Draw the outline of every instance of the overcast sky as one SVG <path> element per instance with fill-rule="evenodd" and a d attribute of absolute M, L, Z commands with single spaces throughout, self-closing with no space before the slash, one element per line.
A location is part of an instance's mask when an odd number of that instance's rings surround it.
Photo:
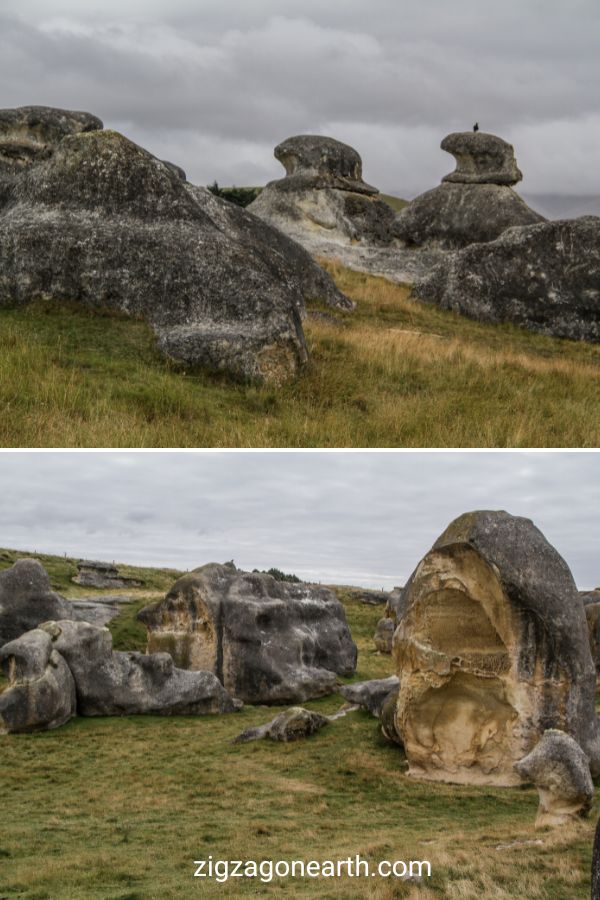
<path fill-rule="evenodd" d="M 526 193 L 600 194 L 600 2 L 594 0 L 365 0 L 75 0 L 0 0 L 0 79 L 4 106 L 39 104 L 88 110 L 161 157 L 182 165 L 195 183 L 261 184 L 284 173 L 272 156 L 273 145 L 294 133 L 324 133 L 351 143 L 362 154 L 366 179 L 384 190 L 412 196 L 435 185 L 453 166 L 453 160 L 439 149 L 440 140 L 448 131 L 470 129 L 474 121 L 514 143 Z"/>
<path fill-rule="evenodd" d="M 441 452 L 345 453 L 112 452 L 32 453 L 4 451 L 0 455 L 0 547 L 184 569 L 232 559 L 243 569 L 277 567 L 307 580 L 390 588 L 403 583 L 451 519 L 474 509 L 502 509 L 532 518 L 567 560 L 581 589 L 600 586 L 600 453 Z"/>

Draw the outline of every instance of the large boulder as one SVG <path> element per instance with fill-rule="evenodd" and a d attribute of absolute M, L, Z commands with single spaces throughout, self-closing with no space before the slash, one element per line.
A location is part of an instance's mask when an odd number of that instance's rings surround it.
<path fill-rule="evenodd" d="M 231 698 L 214 675 L 206 671 L 185 671 L 175 667 L 172 658 L 166 653 L 147 655 L 136 652 L 113 651 L 110 630 L 80 621 L 45 622 L 41 628 L 50 636 L 53 647 L 68 665 L 75 683 L 78 714 L 85 716 L 131 715 L 137 714 L 176 715 L 194 715 L 230 712 L 240 708 L 242 704 Z"/>
<path fill-rule="evenodd" d="M 73 111 L 41 106 L 27 106 L 18 108 L 0 110 L 0 208 L 8 197 L 9 189 L 18 173 L 35 163 L 48 159 L 62 139 L 68 135 L 95 130 L 101 130 L 103 125 L 100 119 L 86 112 Z"/>
<path fill-rule="evenodd" d="M 0 651 L 0 664 L 9 682 L 8 687 L 0 693 L 0 733 L 23 732 L 56 728 L 76 714 L 76 698 L 74 681 L 70 671 L 64 660 L 54 648 L 50 636 L 42 629 L 34 629 L 3 645 Z"/>
<path fill-rule="evenodd" d="M 102 589 L 111 588 L 139 587 L 143 586 L 143 581 L 123 575 L 114 564 L 92 560 L 80 560 L 77 564 L 77 574 L 71 578 L 73 582 L 80 585 Z"/>
<path fill-rule="evenodd" d="M 508 230 L 495 241 L 485 244 L 476 244 L 448 256 L 414 284 L 414 295 L 420 299 L 463 314 L 483 322 L 512 322 L 534 331 L 565 338 L 594 341 L 600 340 L 600 217 L 590 216 L 572 220 L 560 220 Z"/>
<path fill-rule="evenodd" d="M 25 304 L 40 298 L 71 299 L 93 308 L 109 308 L 146 319 L 158 334 L 158 346 L 166 356 L 185 365 L 202 366 L 241 378 L 281 382 L 295 373 L 308 357 L 301 323 L 307 298 L 315 297 L 333 305 L 350 307 L 326 273 L 303 251 L 246 212 L 187 183 L 162 162 L 115 131 L 92 131 L 63 137 L 50 158 L 21 172 L 12 185 L 8 201 L 0 211 L 0 304 Z"/>
<path fill-rule="evenodd" d="M 425 779 L 461 783 L 509 785 L 519 782 L 513 766 L 531 751 L 548 728 L 558 728 L 574 738 L 589 758 L 593 775 L 600 774 L 600 728 L 595 709 L 596 672 L 590 653 L 585 613 L 568 565 L 530 520 L 500 512 L 478 511 L 462 515 L 451 523 L 417 567 L 406 587 L 407 609 L 394 635 L 394 650 L 400 685 L 395 724 L 404 744 L 412 775 Z"/>
<path fill-rule="evenodd" d="M 52 590 L 49 577 L 40 562 L 34 559 L 20 559 L 9 568 L 0 572 L 0 647 L 32 629 L 42 622 L 51 619 L 66 619 L 74 617 L 70 603 Z"/>
<path fill-rule="evenodd" d="M 350 675 L 355 671 L 357 651 L 349 630 L 343 606 L 329 589 L 314 585 L 281 582 L 266 574 L 242 572 L 233 565 L 207 564 L 177 580 L 164 599 L 142 609 L 138 616 L 148 629 L 148 652 L 167 651 L 178 666 L 189 669 L 206 669 L 214 673 L 230 694 L 252 703 L 276 703 L 302 701 L 331 693 L 336 689 L 336 675 Z"/>
<path fill-rule="evenodd" d="M 321 241 L 349 246 L 357 242 L 385 246 L 393 242 L 394 210 L 378 196 L 378 190 L 362 181 L 362 159 L 353 148 L 332 138 L 318 135 L 299 135 L 285 140 L 275 148 L 274 154 L 286 170 L 286 176 L 267 185 L 249 207 L 251 212 L 278 228 L 313 251 L 318 252 Z"/>
<path fill-rule="evenodd" d="M 587 757 L 577 742 L 569 735 L 557 729 L 550 729 L 545 731 L 540 741 L 528 755 L 515 764 L 515 770 L 526 781 L 531 781 L 539 790 L 539 805 L 535 828 L 550 826 L 560 826 L 575 818 L 587 815 L 592 805 L 594 790 Z"/>
<path fill-rule="evenodd" d="M 449 250 L 455 250 L 476 242 L 486 242 L 494 240 L 508 228 L 528 225 L 544 221 L 543 217 L 529 208 L 510 186 L 523 178 L 516 164 L 512 146 L 497 136 L 481 132 L 467 132 L 448 135 L 442 142 L 441 147 L 456 157 L 457 169 L 443 178 L 441 185 L 415 198 L 398 214 L 393 233 L 409 247 Z"/>

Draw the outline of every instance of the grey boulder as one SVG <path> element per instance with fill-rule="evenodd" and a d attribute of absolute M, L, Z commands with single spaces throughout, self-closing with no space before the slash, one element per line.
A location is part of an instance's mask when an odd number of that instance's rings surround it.
<path fill-rule="evenodd" d="M 110 630 L 83 622 L 61 621 L 44 623 L 42 628 L 50 636 L 53 648 L 63 657 L 71 672 L 75 683 L 78 714 L 85 716 L 130 715 L 143 714 L 168 715 L 195 715 L 230 712 L 239 709 L 242 704 L 232 699 L 212 673 L 204 671 L 189 672 L 176 668 L 171 657 L 165 653 L 146 655 L 135 652 L 113 651 Z"/>
<path fill-rule="evenodd" d="M 0 647 L 47 620 L 72 618 L 73 614 L 70 603 L 52 590 L 49 577 L 42 565 L 36 559 L 19 559 L 11 567 L 0 572 Z"/>
<path fill-rule="evenodd" d="M 50 636 L 42 629 L 33 629 L 4 645 L 0 650 L 0 664 L 9 682 L 8 687 L 0 693 L 0 733 L 21 732 L 52 729 L 61 726 L 76 714 L 76 698 L 74 681 L 70 671 L 64 660 L 54 649 Z"/>
<path fill-rule="evenodd" d="M 0 303 L 18 305 L 42 298 L 70 298 L 95 309 L 109 308 L 146 319 L 157 333 L 159 348 L 167 357 L 187 366 L 201 366 L 239 378 L 269 381 L 278 384 L 292 376 L 308 359 L 301 322 L 307 297 L 350 307 L 328 276 L 299 248 L 289 252 L 291 244 L 246 212 L 187 183 L 162 162 L 115 131 L 93 131 L 64 137 L 50 158 L 21 172 L 11 188 L 9 201 L 0 210 Z"/>
<path fill-rule="evenodd" d="M 94 560 L 81 560 L 77 563 L 78 573 L 72 578 L 73 582 L 80 585 L 102 589 L 110 588 L 139 587 L 143 586 L 143 581 L 125 576 L 119 572 L 117 567 L 113 564 Z"/>
<path fill-rule="evenodd" d="M 591 216 L 572 220 L 560 220 L 508 230 L 492 243 L 474 245 L 448 256 L 426 275 L 414 282 L 413 293 L 417 298 L 460 313 L 483 322 L 511 322 L 533 331 L 564 338 L 594 341 L 600 340 L 600 218 Z"/>
<path fill-rule="evenodd" d="M 380 718 L 382 708 L 387 698 L 393 693 L 397 695 L 399 687 L 399 680 L 397 676 L 393 675 L 384 679 L 375 679 L 342 686 L 338 691 L 346 700 L 363 708 L 376 718 Z"/>
<path fill-rule="evenodd" d="M 392 645 L 393 635 L 396 627 L 394 621 L 386 616 L 378 620 L 373 639 L 376 650 L 381 653 L 387 654 L 391 654 L 392 650 Z"/>
<path fill-rule="evenodd" d="M 301 707 L 293 707 L 277 715 L 273 720 L 264 725 L 246 730 L 235 738 L 234 743 L 242 743 L 267 738 L 272 740 L 286 743 L 310 736 L 328 724 L 329 718 Z"/>
<path fill-rule="evenodd" d="M 357 650 L 350 633 L 343 606 L 329 589 L 314 585 L 281 582 L 266 574 L 242 572 L 233 565 L 207 564 L 180 578 L 163 600 L 142 609 L 138 616 L 148 629 L 148 652 L 167 651 L 179 666 L 190 669 L 206 669 L 213 672 L 232 695 L 251 703 L 297 702 L 333 693 L 337 675 L 352 675 L 356 666 Z"/>
<path fill-rule="evenodd" d="M 594 788 L 590 772 L 588 758 L 579 745 L 571 736 L 558 729 L 550 729 L 545 731 L 540 741 L 528 755 L 515 764 L 515 769 L 524 780 L 532 782 L 539 790 L 539 805 L 535 828 L 563 825 L 573 819 L 588 814 L 592 804 Z"/>
<path fill-rule="evenodd" d="M 446 250 L 456 250 L 474 243 L 492 241 L 510 227 L 529 225 L 543 221 L 543 217 L 531 209 L 510 187 L 523 177 L 516 164 L 512 146 L 497 136 L 481 132 L 467 132 L 448 135 L 442 142 L 441 147 L 456 157 L 457 170 L 443 178 L 441 185 L 415 198 L 397 216 L 393 233 L 408 247 Z"/>

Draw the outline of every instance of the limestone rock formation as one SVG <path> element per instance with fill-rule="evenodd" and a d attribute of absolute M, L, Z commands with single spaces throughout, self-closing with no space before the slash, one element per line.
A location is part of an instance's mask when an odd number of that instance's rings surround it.
<path fill-rule="evenodd" d="M 597 678 L 600 678 L 600 593 L 595 591 L 587 594 L 582 598 L 587 622 L 591 655 L 595 665 Z"/>
<path fill-rule="evenodd" d="M 250 703 L 273 703 L 302 701 L 334 692 L 337 675 L 350 675 L 355 671 L 357 652 L 348 627 L 343 606 L 329 589 L 313 585 L 281 582 L 266 574 L 242 572 L 231 565 L 207 564 L 180 578 L 162 601 L 146 607 L 137 615 L 148 629 L 148 652 L 168 651 L 178 666 L 189 669 L 206 669 L 215 673 L 229 693 Z"/>
<path fill-rule="evenodd" d="M 399 691 L 399 683 L 397 688 L 389 693 L 383 702 L 380 713 L 381 731 L 384 737 L 389 741 L 403 747 L 403 742 L 402 737 L 397 728 L 396 719 L 396 713 Z"/>
<path fill-rule="evenodd" d="M 147 655 L 136 652 L 113 651 L 110 631 L 104 627 L 98 627 L 85 622 L 60 621 L 44 623 L 41 628 L 50 636 L 54 650 L 64 659 L 70 670 L 75 683 L 78 715 L 89 716 L 149 714 L 162 715 L 194 715 L 230 712 L 240 708 L 242 704 L 231 698 L 214 675 L 206 671 L 191 672 L 176 668 L 171 657 L 166 653 Z"/>
<path fill-rule="evenodd" d="M 385 616 L 378 621 L 374 637 L 374 643 L 377 650 L 382 653 L 391 654 L 392 650 L 392 642 L 394 632 L 406 609 L 406 601 L 403 587 L 396 587 L 389 595 L 386 605 Z"/>
<path fill-rule="evenodd" d="M 592 877 L 591 900 L 600 900 L 600 819 L 599 817 L 596 827 L 593 847 L 592 866 Z"/>
<path fill-rule="evenodd" d="M 69 602 L 56 593 L 51 588 L 49 577 L 42 565 L 36 559 L 19 559 L 11 567 L 0 572 L 0 647 L 32 629 L 42 622 L 51 619 L 67 619 L 73 616 Z"/>
<path fill-rule="evenodd" d="M 0 303 L 21 305 L 40 298 L 72 299 L 92 308 L 109 308 L 146 319 L 157 333 L 159 349 L 167 356 L 185 365 L 202 366 L 244 379 L 252 378 L 279 383 L 294 374 L 308 357 L 301 322 L 308 297 L 346 308 L 352 305 L 306 252 L 248 213 L 185 182 L 167 166 L 117 132 L 93 131 L 64 136 L 49 159 L 23 170 L 10 188 L 10 199 L 0 210 Z"/>
<path fill-rule="evenodd" d="M 395 721 L 409 760 L 410 774 L 423 779 L 464 783 L 510 785 L 519 781 L 513 764 L 529 754 L 549 727 L 563 730 L 576 740 L 590 760 L 592 775 L 600 774 L 600 727 L 595 710 L 596 673 L 590 653 L 585 612 L 568 566 L 531 521 L 502 512 L 478 511 L 462 515 L 451 523 L 417 567 L 405 589 L 407 608 L 394 636 L 394 651 L 400 685 Z"/>
<path fill-rule="evenodd" d="M 65 110 L 41 106 L 29 106 L 18 108 L 0 110 L 0 208 L 8 198 L 8 190 L 18 173 L 32 164 L 48 159 L 61 140 L 67 135 L 103 129 L 103 125 L 100 119 L 88 113 Z"/>
<path fill-rule="evenodd" d="M 51 637 L 44 630 L 34 629 L 3 645 L 0 651 L 0 663 L 9 683 L 8 687 L 0 693 L 0 733 L 35 731 L 55 728 L 65 723 L 76 713 L 75 685 L 70 670 L 63 659 L 53 647 Z"/>
<path fill-rule="evenodd" d="M 77 584 L 102 589 L 110 588 L 139 587 L 143 586 L 143 581 L 120 574 L 117 567 L 113 564 L 94 560 L 80 560 L 77 564 L 78 572 L 71 580 Z"/>
<path fill-rule="evenodd" d="M 301 135 L 289 138 L 276 147 L 274 153 L 286 170 L 285 178 L 269 183 L 249 207 L 251 212 L 273 225 L 313 251 L 317 251 L 322 241 L 348 246 L 356 242 L 382 246 L 389 245 L 393 240 L 392 228 L 395 217 L 394 210 L 378 196 L 378 190 L 362 181 L 362 159 L 353 148 L 332 138 L 318 135 Z"/>
<path fill-rule="evenodd" d="M 310 736 L 328 724 L 329 718 L 301 707 L 293 707 L 277 715 L 273 720 L 264 725 L 246 730 L 235 738 L 234 743 L 242 743 L 265 738 L 286 743 Z"/>
<path fill-rule="evenodd" d="M 565 338 L 594 341 L 600 340 L 600 218 L 590 216 L 572 220 L 560 220 L 508 230 L 497 239 L 487 244 L 477 244 L 450 255 L 414 284 L 413 294 L 420 299 L 485 322 L 512 322 L 534 331 Z"/>
<path fill-rule="evenodd" d="M 539 792 L 539 806 L 536 821 L 536 828 L 562 825 L 577 817 L 586 815 L 591 808 L 594 790 L 587 757 L 577 742 L 569 735 L 557 729 L 550 729 L 545 731 L 540 741 L 528 755 L 515 764 L 515 769 L 524 780 L 533 782 Z"/>
<path fill-rule="evenodd" d="M 386 604 L 388 601 L 390 594 L 382 590 L 366 589 L 350 589 L 348 592 L 349 598 L 365 604 L 374 606 Z"/>
<path fill-rule="evenodd" d="M 376 650 L 381 653 L 387 654 L 391 654 L 392 650 L 392 645 L 393 635 L 396 627 L 394 622 L 391 618 L 383 617 L 378 621 L 373 639 Z"/>
<path fill-rule="evenodd" d="M 98 595 L 94 597 L 81 597 L 70 601 L 73 617 L 76 621 L 84 621 L 94 625 L 102 626 L 106 625 L 120 614 L 123 606 L 135 600 L 135 596 L 113 595 Z"/>
<path fill-rule="evenodd" d="M 443 178 L 441 185 L 415 198 L 397 216 L 393 233 L 409 247 L 434 248 L 445 250 L 455 250 L 473 243 L 493 241 L 510 227 L 529 225 L 544 221 L 543 217 L 530 209 L 510 187 L 523 178 L 516 164 L 512 146 L 496 136 L 482 132 L 467 132 L 448 135 L 442 142 L 441 147 L 456 157 L 457 169 Z"/>
<path fill-rule="evenodd" d="M 339 690 L 340 694 L 351 703 L 356 704 L 366 710 L 376 718 L 380 717 L 382 708 L 387 698 L 394 692 L 397 696 L 399 685 L 399 678 L 394 675 L 387 678 L 370 680 L 342 686 Z"/>

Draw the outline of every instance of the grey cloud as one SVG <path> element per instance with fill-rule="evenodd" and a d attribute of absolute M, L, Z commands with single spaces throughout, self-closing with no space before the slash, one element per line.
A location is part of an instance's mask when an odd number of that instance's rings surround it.
<path fill-rule="evenodd" d="M 233 558 L 244 568 L 277 566 L 309 579 L 390 587 L 403 582 L 449 521 L 464 511 L 476 508 L 500 508 L 532 518 L 569 562 L 581 587 L 599 584 L 598 541 L 600 517 L 600 461 L 596 453 L 466 453 L 462 452 L 352 453 L 125 453 L 65 453 L 25 454 L 6 452 L 1 455 L 0 479 L 3 513 L 0 523 L 0 545 L 35 550 L 182 568 Z"/>
<path fill-rule="evenodd" d="M 158 154 L 182 164 L 193 180 L 203 184 L 215 178 L 225 183 L 260 183 L 282 171 L 272 158 L 273 145 L 290 134 L 305 131 L 329 133 L 352 142 L 363 155 L 367 177 L 383 188 L 413 193 L 436 183 L 453 162 L 439 150 L 439 140 L 449 130 L 469 127 L 474 120 L 514 141 L 529 192 L 600 193 L 597 159 L 600 146 L 600 114 L 595 93 L 599 73 L 600 11 L 595 0 L 574 0 L 568 5 L 529 0 L 492 5 L 469 0 L 403 5 L 387 0 L 338 4 L 275 2 L 188 3 L 183 0 L 139 4 L 54 2 L 50 4 L 26 0 L 0 18 L 0 72 L 7 106 L 36 102 L 88 109 Z"/>

